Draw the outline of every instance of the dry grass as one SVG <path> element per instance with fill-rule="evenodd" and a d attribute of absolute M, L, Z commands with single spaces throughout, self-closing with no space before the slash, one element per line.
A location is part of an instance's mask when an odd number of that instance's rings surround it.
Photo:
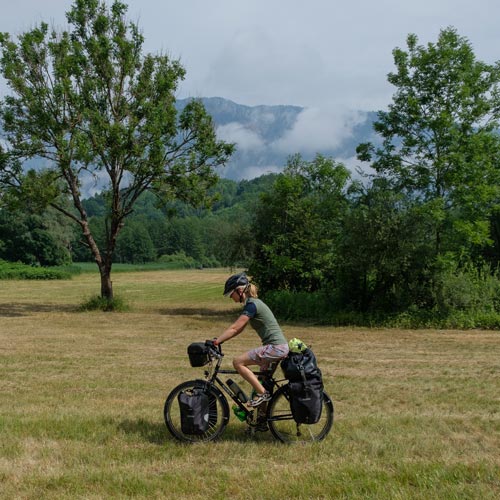
<path fill-rule="evenodd" d="M 0 282 L 0 498 L 366 498 L 421 499 L 496 498 L 500 497 L 500 335 L 493 331 L 411 331 L 325 328 L 284 325 L 288 337 L 296 336 L 313 345 L 335 404 L 336 420 L 332 433 L 323 443 L 299 448 L 281 445 L 265 434 L 251 441 L 244 436 L 244 426 L 233 417 L 221 441 L 206 445 L 187 446 L 176 443 L 166 432 L 162 416 L 163 402 L 170 389 L 179 382 L 201 376 L 200 370 L 189 367 L 185 347 L 191 342 L 215 336 L 237 315 L 238 307 L 221 298 L 221 285 L 227 271 L 174 271 L 114 274 L 116 292 L 134 305 L 129 313 L 77 313 L 76 306 L 99 289 L 96 275 L 84 275 L 67 282 Z M 225 347 L 228 358 L 256 344 L 256 338 L 250 329 Z"/>

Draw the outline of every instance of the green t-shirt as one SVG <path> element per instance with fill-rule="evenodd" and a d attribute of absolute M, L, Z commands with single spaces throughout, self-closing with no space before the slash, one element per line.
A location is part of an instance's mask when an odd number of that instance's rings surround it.
<path fill-rule="evenodd" d="M 275 345 L 286 344 L 287 341 L 277 321 L 269 307 L 261 300 L 256 298 L 248 298 L 245 303 L 242 314 L 247 315 L 250 319 L 250 324 L 260 337 L 263 345 Z"/>

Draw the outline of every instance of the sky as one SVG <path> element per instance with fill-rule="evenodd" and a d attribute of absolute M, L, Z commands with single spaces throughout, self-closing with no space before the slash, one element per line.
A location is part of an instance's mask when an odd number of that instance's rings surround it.
<path fill-rule="evenodd" d="M 490 64 L 500 59 L 500 1 L 492 0 L 232 0 L 122 0 L 129 6 L 128 18 L 139 24 L 145 38 L 144 52 L 165 53 L 175 59 L 179 59 L 186 70 L 186 77 L 179 87 L 177 97 L 222 97 L 244 105 L 294 105 L 306 108 L 294 128 L 276 147 L 298 144 L 319 149 L 348 136 L 353 125 L 359 121 L 361 112 L 385 109 L 391 101 L 394 90 L 387 81 L 387 74 L 394 70 L 392 52 L 395 47 L 406 48 L 407 35 L 414 32 L 422 45 L 436 42 L 440 31 L 451 26 L 470 41 L 477 58 Z M 0 0 L 0 30 L 15 35 L 27 31 L 42 20 L 62 29 L 67 27 L 64 13 L 70 8 L 73 0 Z M 255 139 L 247 129 L 244 133 L 247 141 Z"/>
<path fill-rule="evenodd" d="M 393 70 L 392 50 L 396 47 L 405 48 L 407 34 L 415 33 L 422 44 L 436 41 L 440 30 L 451 25 L 470 41 L 478 58 L 486 62 L 500 60 L 500 31 L 498 27 L 500 4 L 497 0 L 377 0 L 128 0 L 128 17 L 139 24 L 145 37 L 145 51 L 153 53 L 163 52 L 181 61 L 187 72 L 177 97 L 203 97 L 220 96 L 245 105 L 286 104 L 312 108 L 344 109 L 370 111 L 384 108 L 391 100 L 393 90 L 386 80 L 387 73 Z M 15 35 L 26 31 L 42 20 L 62 28 L 66 27 L 65 14 L 72 0 L 0 0 L 0 30 Z"/>

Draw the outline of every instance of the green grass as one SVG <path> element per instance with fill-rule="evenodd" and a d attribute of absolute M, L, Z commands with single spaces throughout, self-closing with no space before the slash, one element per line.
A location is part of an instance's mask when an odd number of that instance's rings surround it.
<path fill-rule="evenodd" d="M 148 262 L 150 263 L 138 264 L 114 263 L 112 269 L 112 273 L 137 272 L 153 271 L 172 270 L 177 270 L 184 269 L 185 266 L 180 262 Z M 91 273 L 98 273 L 98 266 L 93 262 L 80 262 L 78 263 L 74 263 L 71 267 L 80 270 L 80 272 Z"/>
<path fill-rule="evenodd" d="M 299 337 L 314 348 L 325 377 L 326 388 L 335 402 L 336 420 L 330 436 L 322 443 L 298 447 L 281 445 L 266 433 L 247 439 L 243 425 L 233 416 L 220 442 L 186 447 L 171 439 L 163 423 L 163 403 L 169 391 L 179 382 L 201 376 L 202 369 L 190 368 L 186 353 L 187 344 L 217 335 L 238 315 L 239 307 L 221 296 L 221 284 L 230 272 L 224 270 L 118 273 L 114 279 L 115 292 L 132 304 L 128 313 L 77 312 L 78 305 L 99 290 L 98 276 L 84 273 L 68 281 L 39 282 L 5 281 L 0 288 L 0 498 L 162 498 L 271 499 L 294 498 L 386 499 L 497 499 L 500 495 L 500 335 L 493 331 L 414 330 L 313 327 L 283 324 L 287 337 Z M 258 343 L 251 329 L 225 345 L 227 360 Z"/>

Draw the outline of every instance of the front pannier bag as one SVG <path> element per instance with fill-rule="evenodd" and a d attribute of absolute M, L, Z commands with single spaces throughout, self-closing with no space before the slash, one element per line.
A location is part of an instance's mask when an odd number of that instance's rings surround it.
<path fill-rule="evenodd" d="M 195 388 L 190 390 L 180 392 L 178 396 L 178 401 L 180 409 L 181 421 L 181 429 L 184 434 L 193 435 L 199 435 L 204 433 L 209 429 L 210 411 L 209 397 L 206 393 L 203 388 Z"/>
<path fill-rule="evenodd" d="M 202 342 L 191 343 L 188 347 L 187 352 L 189 357 L 190 363 L 192 367 L 200 367 L 205 365 L 209 362 L 208 347 Z"/>

